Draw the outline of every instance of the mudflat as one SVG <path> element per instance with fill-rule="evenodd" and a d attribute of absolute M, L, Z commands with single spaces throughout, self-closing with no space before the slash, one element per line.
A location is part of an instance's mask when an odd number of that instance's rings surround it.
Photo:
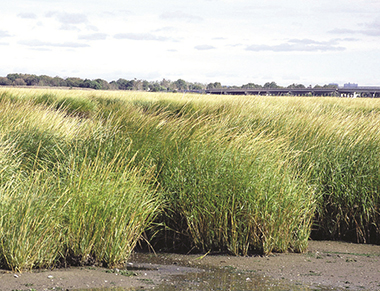
<path fill-rule="evenodd" d="M 380 290 L 380 246 L 376 245 L 345 243 L 347 242 L 318 241 L 310 241 L 308 251 L 302 254 L 287 253 L 283 254 L 275 254 L 267 256 L 245 257 L 235 257 L 227 256 L 219 257 L 207 256 L 202 260 L 202 264 L 209 264 L 213 266 L 230 266 L 239 270 L 250 270 L 255 272 L 256 274 L 287 282 L 300 283 L 303 285 L 313 287 L 321 286 L 337 288 L 343 288 L 347 290 Z"/>
<path fill-rule="evenodd" d="M 358 290 L 380 290 L 380 246 L 328 241 L 310 241 L 308 251 L 302 254 L 289 253 L 260 256 L 237 257 L 226 255 L 186 255 L 161 253 L 157 254 L 134 253 L 127 265 L 129 270 L 109 270 L 95 266 L 47 270 L 37 270 L 32 272 L 18 273 L 4 270 L 0 270 L 0 290 L 68 290 L 98 288 L 115 288 L 150 289 L 161 284 L 174 284 L 176 275 L 180 275 L 201 272 L 212 269 L 224 269 L 240 274 L 250 274 L 248 280 L 254 276 L 297 286 L 316 288 Z M 252 280 L 252 285 L 256 281 Z"/>

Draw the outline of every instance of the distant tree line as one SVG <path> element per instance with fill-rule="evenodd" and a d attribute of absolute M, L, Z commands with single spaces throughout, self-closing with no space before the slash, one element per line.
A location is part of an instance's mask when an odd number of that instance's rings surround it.
<path fill-rule="evenodd" d="M 249 89 L 286 89 L 284 88 L 291 89 L 296 89 L 315 88 L 338 88 L 338 84 L 326 84 L 322 86 L 316 84 L 313 88 L 310 84 L 307 88 L 305 85 L 301 84 L 296 84 L 294 83 L 286 87 L 280 86 L 278 85 L 274 82 L 268 82 L 263 85 L 255 84 L 253 83 L 249 83 L 236 88 Z"/>
<path fill-rule="evenodd" d="M 132 80 L 128 80 L 120 78 L 116 81 L 109 82 L 102 79 L 83 79 L 75 77 L 63 78 L 57 76 L 53 77 L 42 75 L 11 73 L 4 77 L 0 77 L 0 86 L 36 86 L 59 87 L 82 88 L 86 88 L 98 90 L 133 90 L 157 92 L 166 92 L 189 91 L 200 92 L 206 89 L 231 88 L 242 89 L 274 89 L 285 88 L 278 85 L 274 82 L 268 82 L 263 85 L 261 85 L 250 83 L 240 86 L 224 86 L 219 82 L 217 82 L 206 84 L 196 82 L 194 83 L 179 79 L 175 81 L 164 79 L 161 81 L 150 81 L 134 79 Z M 303 84 L 292 84 L 286 87 L 291 89 L 300 88 L 306 88 Z M 338 85 L 332 84 L 322 86 L 318 85 L 314 86 L 314 88 L 334 88 Z"/>

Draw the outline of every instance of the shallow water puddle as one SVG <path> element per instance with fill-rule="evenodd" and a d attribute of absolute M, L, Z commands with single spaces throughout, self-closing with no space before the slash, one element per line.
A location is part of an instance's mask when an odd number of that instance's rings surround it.
<path fill-rule="evenodd" d="M 224 269 L 212 269 L 196 273 L 190 273 L 182 275 L 172 276 L 172 278 L 160 285 L 154 288 L 154 290 L 170 291 L 173 290 L 240 290 L 242 291 L 249 290 L 309 290 L 308 288 L 304 288 L 300 286 L 292 286 L 284 284 L 280 282 L 271 281 L 253 274 L 250 272 L 241 272 Z"/>
<path fill-rule="evenodd" d="M 190 272 L 186 271 L 182 274 L 178 275 L 164 275 L 160 284 L 155 284 L 151 282 L 152 287 L 142 288 L 130 288 L 132 289 L 114 288 L 90 289 L 92 291 L 114 291 L 137 290 L 157 290 L 161 291 L 184 290 L 200 290 L 204 291 L 219 290 L 234 290 L 238 291 L 259 290 L 269 290 L 273 291 L 292 290 L 304 291 L 313 290 L 335 290 L 331 288 L 321 287 L 310 287 L 302 285 L 290 284 L 287 282 L 271 280 L 261 276 L 259 276 L 251 272 L 232 270 L 228 268 L 214 269 L 192 269 L 196 272 Z M 175 265 L 167 266 L 164 267 L 173 268 L 178 268 Z M 140 279 L 144 283 L 149 283 L 149 281 L 144 282 L 144 279 Z"/>
<path fill-rule="evenodd" d="M 232 266 L 216 267 L 211 267 L 199 265 L 197 266 L 194 259 L 193 263 L 185 261 L 179 257 L 171 257 L 164 254 L 155 255 L 144 253 L 135 253 L 132 260 L 134 262 L 128 264 L 127 269 L 136 272 L 136 279 L 140 281 L 144 287 L 126 289 L 120 288 L 116 288 L 90 289 L 93 291 L 114 291 L 137 290 L 152 290 L 167 291 L 190 290 L 201 291 L 222 290 L 249 291 L 266 290 L 275 291 L 292 290 L 301 291 L 318 290 L 322 291 L 327 290 L 342 290 L 329 287 L 313 286 L 309 286 L 284 280 L 276 280 L 257 274 L 253 271 L 239 270 Z"/>

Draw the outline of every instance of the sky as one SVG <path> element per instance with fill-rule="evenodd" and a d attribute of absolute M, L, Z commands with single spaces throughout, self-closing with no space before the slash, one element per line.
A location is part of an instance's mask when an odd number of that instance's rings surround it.
<path fill-rule="evenodd" d="M 0 76 L 5 76 L 9 73 L 24 73 L 62 77 L 101 78 L 110 81 L 121 78 L 154 81 L 183 79 L 187 81 L 205 83 L 220 82 L 224 85 L 240 85 L 250 83 L 262 84 L 273 81 L 282 86 L 295 83 L 309 85 L 336 83 L 342 85 L 349 82 L 361 85 L 380 85 L 380 0 L 269 0 L 265 1 L 247 0 L 141 0 L 137 1 L 121 0 L 94 1 L 86 0 L 13 0 L 3 2 L 0 9 Z"/>

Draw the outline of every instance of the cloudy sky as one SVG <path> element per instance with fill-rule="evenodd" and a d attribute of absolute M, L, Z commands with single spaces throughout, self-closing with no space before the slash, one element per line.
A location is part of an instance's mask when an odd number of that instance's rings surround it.
<path fill-rule="evenodd" d="M 2 2 L 0 12 L 0 76 L 5 76 L 9 73 L 27 73 L 62 77 L 101 78 L 111 81 L 119 78 L 132 79 L 160 80 L 164 78 L 174 80 L 181 78 L 193 82 L 220 82 L 225 85 L 241 85 L 250 82 L 261 84 L 272 80 L 283 86 L 295 83 L 301 83 L 307 85 L 354 82 L 360 85 L 380 85 L 380 0 L 240 0 L 141 0 L 137 1 L 123 0 L 92 1 L 87 0 L 14 0 Z"/>

